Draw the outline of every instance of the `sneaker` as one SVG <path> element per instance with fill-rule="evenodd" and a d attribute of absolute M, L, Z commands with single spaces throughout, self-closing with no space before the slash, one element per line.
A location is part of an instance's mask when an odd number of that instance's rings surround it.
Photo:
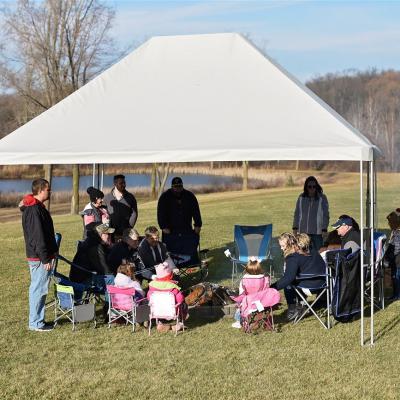
<path fill-rule="evenodd" d="M 291 321 L 295 319 L 297 317 L 298 313 L 297 305 L 295 304 L 290 304 L 288 307 L 287 313 L 286 316 L 287 321 Z"/>
<path fill-rule="evenodd" d="M 232 323 L 231 327 L 233 328 L 240 329 L 241 327 L 241 325 L 239 321 L 235 321 L 237 322 Z"/>
<path fill-rule="evenodd" d="M 39 332 L 48 332 L 53 330 L 54 328 L 54 326 L 49 324 L 46 324 L 41 327 L 31 328 L 29 328 L 29 330 Z"/>

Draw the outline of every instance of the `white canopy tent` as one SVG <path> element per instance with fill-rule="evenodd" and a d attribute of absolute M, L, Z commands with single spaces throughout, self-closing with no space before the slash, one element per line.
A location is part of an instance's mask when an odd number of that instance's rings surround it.
<path fill-rule="evenodd" d="M 276 63 L 267 57 L 239 34 L 226 33 L 152 38 L 119 62 L 53 107 L 18 129 L 0 141 L 0 164 L 150 163 L 157 162 L 284 160 L 351 160 L 360 162 L 360 195 L 361 221 L 363 218 L 363 161 L 369 162 L 371 175 L 371 193 L 375 192 L 374 156 L 379 150 L 366 138 L 313 93 Z M 374 229 L 373 212 L 374 202 L 371 198 L 370 230 Z M 371 322 L 371 344 L 373 341 L 373 322 Z M 360 342 L 364 343 L 363 327 Z"/>

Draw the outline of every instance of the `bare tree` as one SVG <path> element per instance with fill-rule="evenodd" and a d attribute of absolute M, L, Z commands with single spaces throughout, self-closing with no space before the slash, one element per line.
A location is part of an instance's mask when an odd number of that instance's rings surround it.
<path fill-rule="evenodd" d="M 18 0 L 14 7 L 3 10 L 4 37 L 0 47 L 4 48 L 0 61 L 0 74 L 3 86 L 16 91 L 25 101 L 25 105 L 22 109 L 22 123 L 24 123 L 52 106 L 85 84 L 110 64 L 116 57 L 112 40 L 109 35 L 115 11 L 101 0 Z M 78 203 L 78 193 L 74 189 L 73 202 Z M 74 168 L 75 174 L 79 170 Z"/>

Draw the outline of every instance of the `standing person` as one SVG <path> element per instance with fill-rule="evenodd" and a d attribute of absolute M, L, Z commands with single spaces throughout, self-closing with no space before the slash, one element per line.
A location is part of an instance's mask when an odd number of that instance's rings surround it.
<path fill-rule="evenodd" d="M 400 300 L 400 208 L 395 209 L 397 210 L 391 212 L 387 217 L 389 228 L 390 226 L 391 232 L 390 237 L 388 242 L 389 246 L 386 252 L 385 258 L 388 260 L 391 271 L 392 280 L 393 288 L 393 293 L 389 300 Z"/>
<path fill-rule="evenodd" d="M 104 193 L 98 189 L 91 186 L 87 188 L 87 192 L 91 201 L 85 206 L 83 210 L 80 214 L 83 218 L 84 228 L 83 239 L 86 239 L 87 235 L 87 226 L 93 222 L 98 223 L 109 224 L 110 220 L 109 213 L 108 215 L 107 207 L 103 205 Z"/>
<path fill-rule="evenodd" d="M 164 192 L 160 197 L 157 208 L 157 213 L 158 223 L 164 234 L 177 233 L 189 233 L 193 231 L 198 235 L 200 234 L 202 223 L 201 215 L 197 199 L 194 194 L 183 187 L 183 180 L 179 177 L 174 177 L 171 184 L 171 188 Z"/>
<path fill-rule="evenodd" d="M 305 180 L 303 192 L 298 198 L 295 209 L 293 223 L 293 234 L 305 233 L 311 238 L 311 251 L 317 251 L 323 246 L 323 238 L 326 238 L 327 234 L 327 229 L 329 222 L 329 206 L 327 198 L 323 193 L 323 190 L 314 176 L 310 176 Z"/>
<path fill-rule="evenodd" d="M 45 303 L 48 290 L 49 281 L 53 266 L 53 263 L 58 251 L 55 236 L 53 221 L 50 214 L 43 203 L 50 199 L 51 192 L 49 182 L 44 179 L 37 179 L 32 182 L 32 194 L 25 195 L 19 206 L 22 213 L 22 224 L 24 235 L 26 250 L 26 254 L 30 271 L 31 281 L 29 291 L 29 329 L 33 331 L 43 332 L 53 330 L 52 325 L 46 324 L 44 320 L 45 314 Z"/>
<path fill-rule="evenodd" d="M 124 175 L 114 175 L 114 187 L 109 194 L 106 195 L 104 199 L 104 203 L 107 207 L 110 217 L 110 226 L 115 229 L 115 236 L 121 237 L 125 229 L 134 227 L 138 217 L 137 201 L 133 194 L 126 190 L 126 183 Z"/>
<path fill-rule="evenodd" d="M 158 223 L 163 233 L 162 238 L 168 249 L 172 253 L 184 255 L 189 255 L 195 263 L 197 259 L 197 251 L 199 244 L 199 237 L 202 225 L 201 215 L 199 205 L 195 195 L 183 187 L 183 180 L 179 177 L 174 177 L 171 184 L 171 188 L 164 192 L 160 197 L 157 208 L 157 213 Z"/>

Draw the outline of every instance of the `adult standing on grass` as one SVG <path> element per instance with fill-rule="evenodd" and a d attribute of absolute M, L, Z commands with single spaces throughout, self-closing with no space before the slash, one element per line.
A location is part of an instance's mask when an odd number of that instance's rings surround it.
<path fill-rule="evenodd" d="M 198 235 L 200 234 L 202 223 L 200 210 L 196 196 L 190 191 L 184 189 L 182 179 L 179 177 L 173 177 L 171 184 L 171 188 L 164 192 L 160 197 L 157 208 L 157 216 L 159 225 L 162 230 L 163 234 L 178 233 L 189 233 L 193 231 Z"/>
<path fill-rule="evenodd" d="M 44 179 L 37 179 L 32 182 L 32 194 L 25 195 L 19 206 L 22 213 L 22 224 L 24 235 L 27 256 L 31 280 L 29 291 L 29 330 L 42 332 L 52 330 L 52 326 L 45 323 L 44 319 L 45 315 L 45 304 L 51 272 L 53 267 L 53 263 L 58 251 L 55 236 L 53 221 L 50 214 L 43 203 L 50 199 L 51 192 L 49 182 Z"/>
<path fill-rule="evenodd" d="M 107 207 L 108 212 L 110 216 L 110 226 L 115 229 L 115 236 L 120 237 L 123 235 L 123 231 L 128 228 L 132 228 L 135 226 L 138 216 L 137 202 L 134 195 L 126 190 L 126 183 L 124 175 L 119 174 L 114 176 L 114 187 L 109 194 L 104 197 L 104 203 Z"/>
<path fill-rule="evenodd" d="M 305 180 L 303 192 L 298 198 L 295 209 L 293 223 L 293 234 L 306 233 L 311 239 L 311 251 L 317 251 L 322 247 L 324 238 L 327 238 L 327 229 L 329 222 L 329 204 L 327 198 L 323 193 L 323 190 L 317 180 L 314 176 L 310 176 Z"/>

